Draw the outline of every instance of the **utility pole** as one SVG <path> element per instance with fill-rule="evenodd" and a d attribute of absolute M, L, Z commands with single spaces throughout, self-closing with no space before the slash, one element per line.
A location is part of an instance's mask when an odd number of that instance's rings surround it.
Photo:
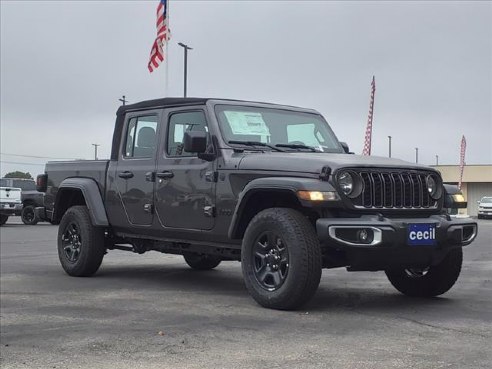
<path fill-rule="evenodd" d="M 184 96 L 186 99 L 187 95 L 187 67 L 188 61 L 187 63 L 188 54 L 188 50 L 193 50 L 192 48 L 185 44 L 180 42 L 178 45 L 184 48 Z"/>
<path fill-rule="evenodd" d="M 436 159 L 436 166 L 440 165 L 439 164 L 439 155 L 435 155 Z"/>
<path fill-rule="evenodd" d="M 419 150 L 417 146 L 415 149 L 416 156 L 414 157 L 416 158 L 415 161 L 417 164 L 418 162 L 418 152 Z"/>
<path fill-rule="evenodd" d="M 93 144 L 95 143 L 91 144 L 94 146 L 95 152 L 95 160 L 98 160 L 97 153 L 97 149 L 99 145 L 100 147 L 100 144 Z"/>
<path fill-rule="evenodd" d="M 122 98 L 118 99 L 121 103 L 122 101 L 122 105 L 125 106 L 128 101 L 126 100 L 126 96 L 124 95 L 123 94 Z"/>
<path fill-rule="evenodd" d="M 389 158 L 393 157 L 392 156 L 392 136 L 388 136 L 388 139 L 389 143 L 388 141 L 389 147 L 388 147 L 389 149 Z"/>

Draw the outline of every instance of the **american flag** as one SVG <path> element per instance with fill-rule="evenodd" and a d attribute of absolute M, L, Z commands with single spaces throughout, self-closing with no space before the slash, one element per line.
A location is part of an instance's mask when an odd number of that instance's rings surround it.
<path fill-rule="evenodd" d="M 364 146 L 362 154 L 368 156 L 366 155 L 371 155 L 372 138 L 372 134 L 373 112 L 374 107 L 375 87 L 376 89 L 375 82 L 375 78 L 374 75 L 372 80 L 371 87 L 371 92 L 370 105 L 369 109 L 367 125 L 366 130 Z"/>
<path fill-rule="evenodd" d="M 157 16 L 156 26 L 157 28 L 157 36 L 153 44 L 150 55 L 150 59 L 148 63 L 148 68 L 150 72 L 153 72 L 160 64 L 164 59 L 165 55 L 164 50 L 164 45 L 170 38 L 170 32 L 168 26 L 168 0 L 160 0 L 158 5 L 156 14 Z"/>
<path fill-rule="evenodd" d="M 461 142 L 460 161 L 460 173 L 459 186 L 458 184 L 459 189 L 461 189 L 465 162 L 466 141 L 466 140 L 464 135 L 463 134 Z"/>

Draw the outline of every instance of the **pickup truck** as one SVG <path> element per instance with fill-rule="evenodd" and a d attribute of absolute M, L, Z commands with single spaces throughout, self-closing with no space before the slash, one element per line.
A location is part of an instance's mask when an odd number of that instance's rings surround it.
<path fill-rule="evenodd" d="M 213 269 L 226 259 L 240 261 L 245 284 L 253 299 L 264 307 L 288 310 L 298 308 L 310 300 L 317 290 L 323 268 L 345 267 L 349 271 L 384 271 L 392 285 L 404 295 L 426 297 L 443 294 L 453 286 L 460 273 L 462 262 L 462 248 L 472 242 L 477 234 L 477 223 L 469 219 L 452 219 L 444 209 L 467 206 L 462 197 L 447 193 L 439 172 L 429 167 L 390 158 L 352 155 L 346 144 L 339 141 L 321 114 L 314 110 L 265 103 L 203 98 L 164 98 L 119 107 L 117 113 L 110 160 L 59 162 L 47 162 L 45 173 L 37 177 L 38 190 L 45 193 L 45 206 L 35 209 L 39 217 L 58 225 L 58 254 L 62 267 L 70 276 L 91 276 L 97 271 L 107 250 L 126 250 L 141 254 L 150 250 L 183 255 L 188 266 L 201 270 Z"/>
<path fill-rule="evenodd" d="M 21 198 L 22 206 L 15 211 L 15 215 L 20 217 L 24 224 L 29 225 L 34 225 L 38 223 L 39 219 L 35 215 L 34 209 L 37 207 L 43 206 L 44 203 L 43 198 L 43 194 L 38 192 L 36 189 L 36 183 L 33 179 L 15 178 L 0 178 L 0 186 L 7 186 L 19 188 L 21 189 Z"/>
<path fill-rule="evenodd" d="M 21 193 L 21 189 L 17 188 L 9 187 L 1 185 L 0 188 L 0 225 L 4 225 L 7 221 L 9 217 L 22 210 Z"/>

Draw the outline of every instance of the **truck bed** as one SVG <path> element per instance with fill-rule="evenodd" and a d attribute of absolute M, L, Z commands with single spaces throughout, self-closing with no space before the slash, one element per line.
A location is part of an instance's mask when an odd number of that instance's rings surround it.
<path fill-rule="evenodd" d="M 95 180 L 98 186 L 101 194 L 104 199 L 106 183 L 106 174 L 109 162 L 109 160 L 78 160 L 76 161 L 51 161 L 46 164 L 46 168 L 45 170 L 48 175 L 48 186 L 45 198 L 45 206 L 48 208 L 52 208 L 55 201 L 59 186 L 65 179 L 74 177 L 83 178 L 89 178 Z"/>

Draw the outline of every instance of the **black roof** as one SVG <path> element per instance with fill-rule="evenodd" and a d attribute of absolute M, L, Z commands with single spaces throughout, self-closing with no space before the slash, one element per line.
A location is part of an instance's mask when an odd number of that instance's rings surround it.
<path fill-rule="evenodd" d="M 133 104 L 126 105 L 120 106 L 117 112 L 117 115 L 123 114 L 128 111 L 140 110 L 148 108 L 168 107 L 172 107 L 192 105 L 199 105 L 204 104 L 211 99 L 207 98 L 178 98 L 170 97 L 168 98 L 163 98 L 151 100 L 144 101 Z"/>

